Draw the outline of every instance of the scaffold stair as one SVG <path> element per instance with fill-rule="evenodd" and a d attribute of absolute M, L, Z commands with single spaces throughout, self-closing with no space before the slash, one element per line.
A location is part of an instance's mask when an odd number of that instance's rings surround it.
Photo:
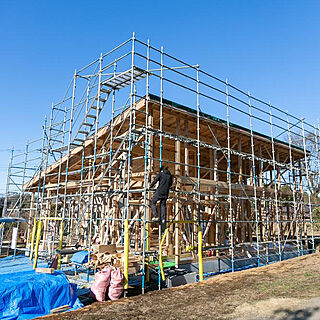
<path fill-rule="evenodd" d="M 99 89 L 97 94 L 95 98 L 93 99 L 92 103 L 87 110 L 83 120 L 78 129 L 76 133 L 72 142 L 71 149 L 82 145 L 84 141 L 85 141 L 92 131 L 98 120 L 98 118 L 106 103 L 110 95 L 111 90 L 103 87 L 103 84 L 101 84 L 101 88 Z M 103 93 L 106 97 L 102 97 Z"/>

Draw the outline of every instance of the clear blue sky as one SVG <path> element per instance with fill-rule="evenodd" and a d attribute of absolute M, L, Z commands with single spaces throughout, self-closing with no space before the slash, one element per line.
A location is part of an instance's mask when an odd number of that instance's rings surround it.
<path fill-rule="evenodd" d="M 75 68 L 83 66 L 117 44 L 130 37 L 134 30 L 140 39 L 145 40 L 149 38 L 154 46 L 164 46 L 167 52 L 192 63 L 197 63 L 206 70 L 222 78 L 228 77 L 232 83 L 251 93 L 299 116 L 305 116 L 310 123 L 319 119 L 320 83 L 320 1 L 297 0 L 277 1 L 244 0 L 238 1 L 187 1 L 125 1 L 84 1 L 80 0 L 30 1 L 0 0 L 0 39 L 1 43 L 0 56 L 0 108 L 1 112 L 0 139 L 0 193 L 4 191 L 8 153 L 2 150 L 15 146 L 19 149 L 24 147 L 26 140 L 41 136 L 41 126 L 44 116 L 49 114 L 51 102 L 60 100 Z"/>

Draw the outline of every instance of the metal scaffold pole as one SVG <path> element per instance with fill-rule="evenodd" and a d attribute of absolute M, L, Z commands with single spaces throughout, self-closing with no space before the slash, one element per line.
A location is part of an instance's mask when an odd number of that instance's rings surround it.
<path fill-rule="evenodd" d="M 74 115 L 76 92 L 77 70 L 74 71 L 72 90 L 72 92 L 70 114 L 68 133 L 68 140 L 66 158 L 64 185 L 63 203 L 62 210 L 62 223 L 68 218 L 66 214 L 67 210 L 67 194 L 68 190 L 69 174 L 69 168 L 71 149 L 72 138 Z M 66 222 L 64 228 L 68 227 L 68 226 L 70 222 L 69 220 L 67 224 Z M 61 171 L 61 176 L 63 173 L 61 169 Z M 57 192 L 57 196 L 58 198 L 58 194 Z M 62 161 L 62 157 L 61 160 L 59 161 Z"/>
<path fill-rule="evenodd" d="M 9 198 L 9 192 L 10 178 L 12 165 L 13 161 L 14 153 L 14 146 L 11 151 L 11 155 L 9 164 L 8 169 L 7 176 L 6 187 L 4 203 L 2 213 L 2 217 L 8 216 L 7 215 L 7 209 Z"/>
<path fill-rule="evenodd" d="M 230 121 L 229 100 L 229 91 L 228 80 L 226 80 L 226 100 L 227 122 L 227 146 L 228 150 L 227 152 L 228 156 L 227 163 L 227 170 L 228 192 L 229 214 L 230 217 L 228 218 L 230 227 L 229 234 L 230 232 L 230 238 L 231 260 L 231 269 L 233 273 L 235 269 L 234 264 L 234 245 L 233 224 L 234 220 L 233 222 L 234 217 L 233 216 L 232 195 L 232 187 L 231 182 L 232 184 L 231 167 L 231 148 L 230 125 Z"/>
<path fill-rule="evenodd" d="M 27 143 L 25 149 L 24 160 L 22 176 L 21 187 L 21 192 L 19 200 L 18 217 L 19 218 L 21 218 L 22 214 L 22 209 L 24 194 L 25 193 L 24 186 L 26 174 L 28 157 L 29 145 L 29 143 Z M 17 248 L 17 243 L 13 243 L 14 251 L 13 255 L 14 257 L 16 256 Z M 20 222 L 17 222 L 17 230 L 19 230 Z M 17 242 L 17 238 L 14 240 Z"/>
<path fill-rule="evenodd" d="M 270 123 L 271 136 L 272 146 L 272 159 L 273 173 L 274 193 L 274 200 L 276 216 L 277 239 L 278 253 L 280 262 L 282 259 L 282 250 L 280 234 L 280 226 L 278 200 L 278 190 L 280 187 L 279 182 L 275 173 L 277 172 L 276 167 L 275 149 L 274 138 L 273 130 L 272 113 L 271 106 L 269 103 Z M 271 176 L 271 180 L 272 182 L 272 178 Z"/>
<path fill-rule="evenodd" d="M 252 171 L 254 198 L 254 202 L 255 222 L 256 242 L 257 262 L 258 268 L 260 265 L 260 259 L 259 234 L 259 217 L 257 201 L 257 195 L 256 176 L 255 155 L 254 137 L 253 134 L 252 113 L 252 108 L 251 103 L 250 92 L 248 92 L 249 115 L 250 123 L 251 149 Z"/>
<path fill-rule="evenodd" d="M 92 240 L 92 234 L 93 220 L 94 214 L 97 218 L 98 214 L 97 209 L 97 205 L 94 204 L 97 202 L 95 195 L 95 181 L 97 170 L 97 162 L 96 164 L 97 159 L 98 149 L 97 151 L 99 121 L 101 93 L 102 71 L 103 54 L 101 53 L 99 61 L 98 85 L 96 104 L 96 114 L 95 125 L 94 136 L 93 157 L 91 167 L 92 172 L 91 177 L 92 181 L 91 186 L 91 191 L 89 215 L 89 220 L 88 224 L 89 228 L 88 237 L 89 235 L 88 252 L 88 261 L 90 261 Z"/>
<path fill-rule="evenodd" d="M 163 72 L 163 62 L 164 56 L 163 54 L 164 50 L 163 46 L 161 46 L 160 53 L 160 100 L 159 121 L 159 129 L 160 133 L 159 140 L 159 168 L 161 168 L 163 164 L 163 134 L 162 136 L 163 128 L 163 77 L 164 79 Z M 158 229 L 158 243 L 159 249 L 160 251 L 162 234 L 165 230 L 162 230 L 162 226 L 164 226 L 164 224 L 162 220 L 160 220 L 165 218 L 160 215 L 160 217 Z M 158 289 L 161 290 L 161 271 L 159 267 L 158 274 Z"/>
<path fill-rule="evenodd" d="M 296 193 L 296 181 L 294 165 L 293 166 L 294 160 L 292 154 L 292 138 L 289 120 L 287 115 L 288 140 L 289 148 L 290 168 L 290 172 L 292 176 L 293 180 L 292 186 L 290 186 L 290 189 L 292 189 L 293 205 L 293 211 L 294 211 L 292 223 L 290 223 L 290 231 L 293 224 L 294 223 L 295 224 L 296 238 L 297 252 L 299 256 L 301 255 L 300 244 L 302 245 L 301 242 L 299 231 L 299 226 L 297 218 L 298 216 L 297 208 Z"/>
<path fill-rule="evenodd" d="M 162 165 L 162 161 L 163 143 L 163 134 L 162 136 L 163 128 L 163 46 L 161 46 L 161 55 L 160 64 L 161 69 L 160 74 L 160 112 L 159 127 L 160 133 L 159 152 L 159 167 L 163 166 Z"/>
<path fill-rule="evenodd" d="M 9 190 L 10 180 L 11 170 L 14 154 L 14 146 L 11 151 L 11 155 L 9 164 L 8 169 L 7 176 L 6 187 L 4 203 L 2 213 L 2 217 L 6 217 L 7 215 L 7 209 L 9 198 Z M 3 224 L 1 225 L 0 234 L 0 255 L 2 254 L 3 240 L 4 234 L 4 230 L 5 224 Z"/>
<path fill-rule="evenodd" d="M 46 130 L 47 132 L 47 118 L 45 117 L 43 126 L 42 127 L 42 135 L 40 153 L 41 151 L 40 162 L 36 171 L 35 174 L 37 174 L 38 172 L 39 177 L 36 189 L 33 194 L 33 199 L 35 200 L 30 202 L 30 212 L 28 221 L 29 223 L 27 242 L 27 246 L 28 246 L 30 235 L 32 235 L 35 230 L 37 222 L 36 221 L 37 217 L 40 216 L 39 211 L 40 211 L 41 191 L 41 179 L 43 168 L 44 157 L 45 151 L 45 142 L 47 139 Z M 32 260 L 33 250 L 33 241 L 31 241 L 30 246 L 30 260 Z M 33 229 L 30 228 L 32 224 L 33 222 Z M 34 195 L 35 193 L 36 195 L 35 197 Z M 47 143 L 49 143 L 48 140 Z"/>
<path fill-rule="evenodd" d="M 145 117 L 144 154 L 144 196 L 143 203 L 144 207 L 143 216 L 143 226 L 142 254 L 143 258 L 142 265 L 142 294 L 146 293 L 145 292 L 145 284 L 149 279 L 149 275 L 148 260 L 146 257 L 146 251 L 149 251 L 149 228 L 148 215 L 149 207 L 148 203 L 149 199 L 149 191 L 148 193 L 149 183 L 150 168 L 149 161 L 150 163 L 149 150 L 149 142 L 150 138 L 149 129 L 149 103 L 150 99 L 149 94 L 149 74 L 150 42 L 148 39 L 147 44 L 147 50 L 146 57 L 147 55 L 146 64 L 146 93 L 145 97 L 146 101 L 145 113 Z"/>
<path fill-rule="evenodd" d="M 306 184 L 308 199 L 308 204 L 310 220 L 311 234 L 312 250 L 313 254 L 315 251 L 314 232 L 313 217 L 313 212 L 311 201 L 312 186 L 311 185 L 309 170 L 309 165 L 306 146 L 306 141 L 304 123 L 304 119 L 301 119 L 302 136 L 303 140 L 304 158 L 305 167 L 304 169 L 306 177 L 306 181 L 307 185 Z M 306 240 L 306 244 L 308 247 L 308 237 Z M 311 154 L 310 157 L 311 159 Z"/>

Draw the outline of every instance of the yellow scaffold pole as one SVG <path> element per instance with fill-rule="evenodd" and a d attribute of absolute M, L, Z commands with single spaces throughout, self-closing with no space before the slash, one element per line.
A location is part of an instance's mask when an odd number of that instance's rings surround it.
<path fill-rule="evenodd" d="M 167 232 L 168 234 L 169 227 L 166 228 L 161 240 L 159 248 L 159 265 L 161 273 L 161 277 L 163 281 L 165 281 L 165 277 L 163 265 L 162 256 L 162 247 L 164 242 L 166 238 Z"/>
<path fill-rule="evenodd" d="M 201 227 L 202 226 L 198 225 L 198 256 L 199 274 L 199 281 L 203 281 L 203 267 L 202 250 L 202 232 Z"/>
<path fill-rule="evenodd" d="M 38 222 L 37 235 L 36 242 L 35 253 L 35 257 L 33 267 L 33 269 L 36 269 L 37 265 L 38 256 L 38 252 L 40 240 L 41 234 L 42 221 L 40 219 Z"/>
<path fill-rule="evenodd" d="M 34 221 L 31 237 L 30 250 L 30 259 L 32 262 L 33 257 L 34 247 L 35 234 L 36 236 L 37 222 L 35 218 Z"/>
<path fill-rule="evenodd" d="M 124 240 L 124 289 L 127 290 L 129 286 L 128 277 L 128 273 L 129 247 L 129 228 L 128 219 L 125 220 Z"/>
<path fill-rule="evenodd" d="M 63 232 L 64 224 L 62 219 L 61 221 L 60 228 L 60 232 L 59 247 L 58 246 L 59 250 L 58 261 L 57 269 L 60 269 L 61 267 L 61 254 L 63 239 Z"/>
<path fill-rule="evenodd" d="M 201 227 L 202 226 L 198 225 L 198 255 L 199 275 L 199 281 L 203 281 L 203 267 L 202 248 L 202 232 Z M 165 230 L 164 234 L 162 236 L 159 248 L 159 266 L 162 280 L 165 281 L 165 277 L 163 265 L 162 254 L 162 247 L 169 229 L 170 225 L 169 225 Z M 198 223 L 198 221 L 186 220 L 176 221 L 175 219 L 174 223 Z"/>

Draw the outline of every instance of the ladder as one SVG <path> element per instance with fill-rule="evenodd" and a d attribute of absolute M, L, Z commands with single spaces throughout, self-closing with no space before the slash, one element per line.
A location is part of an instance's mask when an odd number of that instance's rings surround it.
<path fill-rule="evenodd" d="M 101 84 L 101 88 L 99 89 L 97 94 L 94 98 L 91 104 L 86 111 L 84 118 L 77 131 L 72 141 L 71 146 L 73 148 L 77 147 L 82 145 L 92 131 L 97 121 L 99 116 L 107 101 L 110 95 L 111 90 L 105 87 L 104 84 Z"/>

